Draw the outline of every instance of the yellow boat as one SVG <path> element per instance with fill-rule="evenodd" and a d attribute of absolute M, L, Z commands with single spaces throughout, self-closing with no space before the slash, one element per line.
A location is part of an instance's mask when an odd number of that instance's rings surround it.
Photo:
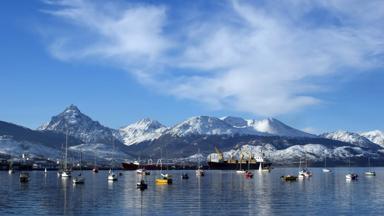
<path fill-rule="evenodd" d="M 170 178 L 160 178 L 156 179 L 156 184 L 172 184 L 172 179 Z"/>

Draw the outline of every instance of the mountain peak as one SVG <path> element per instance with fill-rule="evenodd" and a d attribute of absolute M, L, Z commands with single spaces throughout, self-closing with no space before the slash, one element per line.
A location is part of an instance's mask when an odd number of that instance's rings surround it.
<path fill-rule="evenodd" d="M 220 118 L 220 119 L 229 124 L 235 127 L 241 128 L 243 127 L 247 127 L 247 121 L 240 117 L 228 116 L 227 116 Z"/>
<path fill-rule="evenodd" d="M 76 112 L 81 113 L 81 112 L 77 106 L 73 104 L 71 104 L 71 105 L 67 107 L 64 111 L 65 112 Z"/>

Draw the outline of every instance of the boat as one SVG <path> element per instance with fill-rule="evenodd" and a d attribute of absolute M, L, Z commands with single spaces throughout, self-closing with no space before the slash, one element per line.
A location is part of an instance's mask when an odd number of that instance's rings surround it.
<path fill-rule="evenodd" d="M 65 157 L 63 170 L 60 173 L 60 177 L 64 178 L 68 178 L 71 177 L 71 171 L 68 167 L 68 130 L 66 134 L 65 152 Z"/>
<path fill-rule="evenodd" d="M 112 169 L 110 169 L 108 175 L 107 179 L 109 180 L 107 181 L 117 181 L 118 179 L 117 175 L 114 173 Z"/>
<path fill-rule="evenodd" d="M 21 172 L 19 178 L 21 183 L 25 183 L 29 181 L 29 173 L 25 172 Z"/>
<path fill-rule="evenodd" d="M 205 176 L 205 173 L 203 169 L 202 168 L 200 161 L 200 156 L 199 158 L 200 154 L 200 149 L 198 149 L 198 156 L 199 154 L 198 159 L 198 163 L 197 167 L 198 167 L 196 171 L 194 172 L 196 172 L 196 176 L 200 177 L 201 176 Z"/>
<path fill-rule="evenodd" d="M 143 190 L 147 189 L 148 185 L 145 183 L 144 179 L 141 179 L 138 183 L 137 181 L 136 187 L 141 190 Z"/>
<path fill-rule="evenodd" d="M 8 171 L 8 174 L 13 174 L 15 172 L 11 167 Z"/>
<path fill-rule="evenodd" d="M 85 182 L 85 178 L 86 177 L 82 176 L 82 152 L 80 152 L 80 164 L 79 162 L 80 169 L 80 173 L 74 178 L 73 179 L 73 183 L 76 184 L 84 184 Z"/>
<path fill-rule="evenodd" d="M 351 172 L 346 175 L 346 180 L 348 181 L 353 180 L 357 180 L 358 176 L 357 174 Z M 350 166 L 351 162 L 350 161 L 350 156 L 349 159 L 349 169 L 350 171 Z"/>
<path fill-rule="evenodd" d="M 112 162 L 111 169 L 109 171 L 107 179 L 109 180 L 107 181 L 114 182 L 112 181 L 117 181 L 118 179 L 117 175 L 115 173 L 112 168 L 113 168 L 113 160 L 114 162 L 113 158 L 115 151 L 115 147 L 114 138 L 113 140 L 113 148 L 112 157 L 111 164 Z"/>
<path fill-rule="evenodd" d="M 212 160 L 211 156 L 207 162 L 209 169 L 214 170 L 238 170 L 239 166 L 239 161 L 232 158 L 225 160 L 224 157 L 223 153 L 216 147 L 215 146 L 215 151 L 218 156 L 218 160 Z M 269 170 L 270 170 L 272 164 L 264 159 L 264 160 L 265 161 L 261 162 L 260 163 L 258 158 L 256 159 L 251 156 L 249 159 L 243 162 L 243 165 L 249 166 L 251 170 L 257 170 L 259 167 L 262 162 L 262 169 Z"/>
<path fill-rule="evenodd" d="M 304 178 L 308 178 L 312 176 L 312 174 L 307 168 L 307 160 L 306 162 L 306 166 L 305 168 L 301 168 L 301 158 L 299 164 L 299 170 L 300 168 L 298 178 L 302 179 Z"/>
<path fill-rule="evenodd" d="M 188 179 L 189 179 L 188 173 L 182 173 L 181 178 L 185 180 Z"/>
<path fill-rule="evenodd" d="M 286 176 L 281 176 L 281 180 L 282 179 L 286 181 L 296 181 L 298 177 L 297 176 L 289 175 L 284 175 Z"/>
<path fill-rule="evenodd" d="M 375 171 L 372 171 L 371 169 L 370 158 L 368 158 L 368 162 L 369 170 L 366 172 L 365 173 L 366 176 L 376 176 L 376 175 Z"/>
<path fill-rule="evenodd" d="M 98 173 L 99 171 L 99 169 L 96 162 L 96 152 L 95 150 L 94 157 L 94 165 L 92 171 L 94 173 Z"/>
<path fill-rule="evenodd" d="M 326 163 L 326 158 L 325 156 L 324 163 L 324 168 L 321 170 L 325 173 L 327 173 L 331 172 L 331 170 L 327 168 Z"/>
<path fill-rule="evenodd" d="M 44 173 L 46 176 L 47 172 L 47 168 L 44 169 Z"/>
<path fill-rule="evenodd" d="M 156 178 L 155 183 L 158 184 L 172 184 L 173 180 L 172 182 L 172 176 L 170 174 L 166 173 L 167 174 L 162 173 L 162 162 L 161 158 L 159 159 L 160 165 L 160 170 L 161 170 L 160 172 L 161 178 Z M 161 152 L 161 157 L 162 155 L 162 150 Z"/>
<path fill-rule="evenodd" d="M 271 167 L 269 166 L 263 166 L 263 163 L 265 163 L 264 154 L 261 152 L 259 156 L 255 156 L 257 157 L 255 158 L 258 163 L 259 161 L 259 166 L 258 171 L 261 172 L 269 172 L 271 171 Z M 252 157 L 252 154 L 249 155 Z M 248 169 L 249 171 L 249 168 Z"/>
<path fill-rule="evenodd" d="M 247 170 L 247 172 L 246 170 L 244 176 L 247 178 L 253 178 L 253 173 L 251 171 Z"/>
<path fill-rule="evenodd" d="M 136 172 L 137 174 L 142 175 L 150 175 L 150 172 L 143 168 L 141 169 L 137 169 Z"/>
<path fill-rule="evenodd" d="M 346 180 L 357 180 L 358 176 L 358 175 L 354 173 L 350 173 L 346 175 Z"/>

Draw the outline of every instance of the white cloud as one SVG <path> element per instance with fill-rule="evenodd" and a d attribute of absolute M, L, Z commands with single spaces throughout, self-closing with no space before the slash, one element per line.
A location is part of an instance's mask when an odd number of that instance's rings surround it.
<path fill-rule="evenodd" d="M 368 70 L 382 65 L 384 37 L 383 31 L 384 3 L 380 1 L 363 2 L 359 1 L 286 1 L 278 3 L 270 1 L 253 4 L 246 4 L 236 1 L 228 2 L 230 10 L 220 11 L 220 7 L 203 20 L 199 18 L 181 17 L 179 26 L 172 26 L 169 14 L 172 7 L 143 4 L 118 5 L 112 4 L 107 7 L 90 1 L 73 0 L 61 1 L 57 8 L 48 12 L 56 17 L 72 23 L 81 36 L 70 31 L 63 35 L 55 35 L 50 47 L 53 55 L 64 60 L 96 58 L 117 64 L 137 77 L 143 84 L 174 96 L 198 101 L 219 109 L 230 109 L 262 115 L 273 115 L 295 111 L 301 108 L 321 102 L 321 98 L 314 97 L 315 93 L 330 88 L 326 85 L 318 86 L 316 80 L 337 74 Z"/>

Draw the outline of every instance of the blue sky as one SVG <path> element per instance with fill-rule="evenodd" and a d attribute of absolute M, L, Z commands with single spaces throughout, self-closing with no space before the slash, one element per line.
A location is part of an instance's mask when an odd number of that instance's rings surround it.
<path fill-rule="evenodd" d="M 384 3 L 380 1 L 262 1 L 115 1 L 110 2 L 73 0 L 55 1 L 19 1 L 3 1 L 0 10 L 0 73 L 1 77 L 0 94 L 2 101 L 0 108 L 0 119 L 35 128 L 71 104 L 76 104 L 85 113 L 107 126 L 119 127 L 148 116 L 170 126 L 191 116 L 202 115 L 220 116 L 231 115 L 257 119 L 273 116 L 294 127 L 318 133 L 340 129 L 356 131 L 384 129 L 383 101 L 384 83 L 383 63 L 384 39 Z"/>

